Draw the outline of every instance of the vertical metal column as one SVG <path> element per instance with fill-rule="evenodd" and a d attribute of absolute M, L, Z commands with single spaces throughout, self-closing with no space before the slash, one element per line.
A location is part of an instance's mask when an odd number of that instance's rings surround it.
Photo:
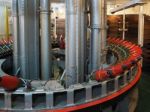
<path fill-rule="evenodd" d="M 139 15 L 138 28 L 138 44 L 141 46 L 143 46 L 144 34 L 144 17 L 143 10 L 143 6 L 139 6 L 140 10 Z"/>
<path fill-rule="evenodd" d="M 18 4 L 19 16 L 19 34 L 20 40 L 19 38 L 20 42 L 20 63 L 21 73 L 23 78 L 29 78 L 29 74 L 28 61 L 28 47 L 27 49 L 28 45 L 28 38 L 29 38 L 27 34 L 29 33 L 27 33 L 27 29 L 26 25 L 28 22 L 26 17 L 27 15 L 26 9 L 27 7 L 27 0 L 18 0 Z"/>
<path fill-rule="evenodd" d="M 8 15 L 9 17 L 8 12 L 8 8 L 9 7 L 5 6 L 5 35 L 8 40 L 9 38 L 9 20 Z"/>
<path fill-rule="evenodd" d="M 40 58 L 40 17 L 38 12 L 39 8 L 40 2 L 39 0 L 29 0 L 28 2 L 28 6 L 27 10 L 28 14 L 28 28 L 29 26 L 28 30 L 29 34 L 28 45 L 28 49 L 29 63 L 28 67 L 29 65 L 29 70 L 30 78 L 33 79 L 39 79 L 40 77 L 40 60 L 39 62 Z"/>
<path fill-rule="evenodd" d="M 50 31 L 50 4 L 49 0 L 40 0 L 40 17 L 41 21 L 40 19 L 41 24 L 40 22 L 41 26 L 41 40 L 40 38 L 41 46 L 41 61 L 40 59 L 41 63 L 41 78 L 44 80 L 46 80 L 50 78 L 51 76 L 51 65 L 52 61 L 51 56 L 52 58 L 51 53 L 51 46 Z"/>
<path fill-rule="evenodd" d="M 76 67 L 76 18 L 75 18 L 76 16 L 75 15 L 77 14 L 76 5 L 76 3 L 77 5 L 76 0 L 66 0 L 66 15 L 67 19 L 66 24 L 66 38 L 67 42 L 66 51 L 66 73 L 67 79 L 66 84 L 67 88 L 69 85 L 77 83 Z"/>
<path fill-rule="evenodd" d="M 85 64 L 86 56 L 85 52 L 86 48 L 86 32 L 87 24 L 85 11 L 86 5 L 86 1 L 84 0 L 76 0 L 70 1 L 72 0 L 66 0 L 66 44 L 66 69 L 67 83 L 67 87 L 72 84 L 79 83 L 80 83 L 84 82 L 85 68 Z"/>
<path fill-rule="evenodd" d="M 122 32 L 123 30 L 122 35 L 122 39 L 125 40 L 125 36 L 126 28 L 126 18 L 125 9 L 123 12 L 123 27 Z"/>
<path fill-rule="evenodd" d="M 18 0 L 18 4 L 19 18 L 19 38 L 20 45 L 19 43 L 20 52 L 19 50 L 20 54 L 19 53 L 20 62 L 21 74 L 23 78 L 32 79 L 39 79 L 39 23 L 39 17 L 37 11 L 37 10 L 39 7 L 39 5 L 38 0 Z"/>
<path fill-rule="evenodd" d="M 101 14 L 102 12 L 101 7 L 101 3 L 100 1 L 102 0 L 92 0 L 90 1 L 91 7 L 91 57 L 90 61 L 92 62 L 90 62 L 91 70 L 89 71 L 93 71 L 99 68 L 101 63 L 100 61 L 101 61 L 101 36 L 100 32 L 101 30 L 100 23 L 101 25 L 101 17 L 99 17 L 103 14 Z"/>
<path fill-rule="evenodd" d="M 68 87 L 73 84 L 77 83 L 77 73 L 76 68 L 77 70 L 76 61 L 76 45 L 77 25 L 76 20 L 77 22 L 76 18 L 77 12 L 77 0 L 66 0 L 66 19 L 67 17 L 66 22 L 66 44 L 67 42 L 66 47 L 66 86 Z"/>
<path fill-rule="evenodd" d="M 76 25 L 75 23 L 76 27 L 75 25 L 76 31 L 75 33 L 76 37 L 75 35 L 76 42 L 76 46 L 75 44 L 76 49 L 75 53 L 76 51 L 76 69 L 77 79 L 77 83 L 79 83 L 79 79 L 82 78 L 83 74 L 82 75 L 83 71 L 83 64 L 85 64 L 80 61 L 82 61 L 81 58 L 81 37 L 82 39 L 81 34 L 81 30 L 84 30 L 82 29 L 81 28 L 81 8 L 82 0 L 74 0 L 77 2 L 73 5 L 76 5 L 74 7 L 76 10 L 76 16 L 75 14 L 76 21 Z"/>
<path fill-rule="evenodd" d="M 84 82 L 85 76 L 87 73 L 86 74 L 87 65 L 86 60 L 87 62 L 87 24 L 88 20 L 87 7 L 88 3 L 87 0 L 80 0 L 81 4 L 81 20 L 80 24 L 81 28 L 81 36 L 80 34 L 81 39 L 80 46 L 81 44 L 80 49 L 81 49 L 80 52 L 80 66 L 79 66 L 81 71 L 79 77 L 79 82 L 81 82 L 79 83 Z"/>
<path fill-rule="evenodd" d="M 77 74 L 77 79 L 78 83 L 80 83 L 84 82 L 85 70 L 86 54 L 86 38 L 87 28 L 86 7 L 86 1 L 84 0 L 77 0 L 77 3 L 76 8 L 77 6 L 76 10 L 77 8 L 76 23 L 76 58 Z"/>
<path fill-rule="evenodd" d="M 18 24 L 19 24 L 18 9 L 18 0 L 13 0 L 12 3 L 12 10 L 13 24 L 13 43 L 14 41 L 13 48 L 13 61 L 14 69 L 13 67 L 14 74 L 16 72 L 19 67 L 19 29 Z"/>

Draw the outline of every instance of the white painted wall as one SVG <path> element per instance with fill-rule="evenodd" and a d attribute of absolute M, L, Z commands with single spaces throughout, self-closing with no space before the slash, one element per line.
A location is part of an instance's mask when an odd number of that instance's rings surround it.
<path fill-rule="evenodd" d="M 2 38 L 5 34 L 5 12 L 4 14 L 5 10 L 5 7 L 1 6 L 0 7 L 0 38 Z"/>

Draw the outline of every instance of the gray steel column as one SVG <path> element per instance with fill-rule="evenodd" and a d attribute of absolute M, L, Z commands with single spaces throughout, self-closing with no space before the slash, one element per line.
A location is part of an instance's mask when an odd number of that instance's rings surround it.
<path fill-rule="evenodd" d="M 67 86 L 72 85 L 70 84 L 80 83 L 84 82 L 85 68 L 85 64 L 86 56 L 85 51 L 86 53 L 86 32 L 87 24 L 85 10 L 86 1 L 84 0 L 76 0 L 72 1 L 70 0 L 66 0 L 66 44 L 67 42 L 66 49 L 66 66 L 67 82 Z"/>
<path fill-rule="evenodd" d="M 29 78 L 29 74 L 28 61 L 28 49 L 27 51 L 28 47 L 27 49 L 28 45 L 28 36 L 26 24 L 28 23 L 27 19 L 25 18 L 27 14 L 26 10 L 27 6 L 27 0 L 18 0 L 19 20 L 19 34 L 20 40 L 19 38 L 20 42 L 20 61 L 21 73 L 23 78 Z"/>
<path fill-rule="evenodd" d="M 12 10 L 13 24 L 13 44 L 14 42 L 13 47 L 13 61 L 14 69 L 13 67 L 14 74 L 16 72 L 19 67 L 19 26 L 18 28 L 19 23 L 18 10 L 18 0 L 13 0 L 12 3 Z"/>
<path fill-rule="evenodd" d="M 87 7 L 88 3 L 87 0 L 80 0 L 81 4 L 81 20 L 80 24 L 81 28 L 80 27 L 81 33 L 81 39 L 80 46 L 81 44 L 80 49 L 81 49 L 80 52 L 80 66 L 79 66 L 81 71 L 80 74 L 82 75 L 79 75 L 79 80 L 80 84 L 82 81 L 83 83 L 86 76 L 87 72 L 86 74 L 87 68 L 87 62 L 86 64 L 87 60 L 87 24 L 88 20 Z"/>
<path fill-rule="evenodd" d="M 101 62 L 101 44 L 100 46 L 101 42 L 101 33 L 100 35 L 101 31 L 100 33 L 101 27 L 100 28 L 101 21 L 101 17 L 100 17 L 102 9 L 101 11 L 101 0 L 92 0 L 90 1 L 91 7 L 91 63 L 90 61 L 91 67 L 91 71 L 93 71 L 99 68 L 101 63 L 100 60 Z"/>
<path fill-rule="evenodd" d="M 29 0 L 28 2 L 28 6 L 27 10 L 28 14 L 28 28 L 29 26 L 28 30 L 29 34 L 28 38 L 29 36 L 28 43 L 28 53 L 29 59 L 29 63 L 28 67 L 29 65 L 30 78 L 33 79 L 39 79 L 40 77 L 40 60 L 39 62 L 40 58 L 40 17 L 38 12 L 39 8 L 40 2 L 39 0 Z"/>
<path fill-rule="evenodd" d="M 85 70 L 86 54 L 86 38 L 87 28 L 86 7 L 86 1 L 84 0 L 77 0 L 77 4 L 76 7 L 77 11 L 76 18 L 76 58 L 77 74 L 77 82 L 80 83 L 84 82 Z"/>
<path fill-rule="evenodd" d="M 50 31 L 50 0 L 40 0 L 40 9 L 41 7 L 40 11 L 41 31 L 41 40 L 40 38 L 41 46 L 41 61 L 40 59 L 41 63 L 41 78 L 44 80 L 46 80 L 50 78 L 51 76 L 51 65 L 52 61 L 51 56 L 52 58 L 51 53 L 51 46 Z"/>
<path fill-rule="evenodd" d="M 86 16 L 88 16 L 85 14 L 86 8 L 86 0 L 73 0 L 75 1 L 66 0 L 66 44 L 66 67 L 67 81 L 67 85 L 75 84 L 76 83 L 80 83 L 84 82 L 85 70 L 86 50 L 86 40 L 87 20 Z"/>
<path fill-rule="evenodd" d="M 78 81 L 83 79 L 83 73 L 82 75 L 83 71 L 83 66 L 84 62 L 80 62 L 84 60 L 81 59 L 81 37 L 82 39 L 81 34 L 81 30 L 83 30 L 81 27 L 81 14 L 82 14 L 81 10 L 82 6 L 81 8 L 82 0 L 75 0 L 74 6 L 75 5 L 74 7 L 76 11 L 76 15 L 75 16 L 76 20 L 75 24 L 76 23 L 74 27 L 76 28 L 76 33 L 75 31 L 76 35 L 75 33 L 76 37 L 75 35 L 76 42 L 76 46 L 75 44 L 76 48 L 76 52 L 75 50 L 76 54 L 76 69 L 77 79 L 77 83 L 78 83 L 80 82 Z M 80 80 L 81 77 L 82 79 L 81 78 Z"/>
<path fill-rule="evenodd" d="M 37 12 L 39 7 L 39 0 L 18 0 L 19 19 L 19 39 L 20 45 L 19 43 L 20 52 L 19 50 L 20 54 L 19 53 L 20 62 L 21 74 L 23 78 L 32 79 L 39 79 L 39 16 Z"/>
<path fill-rule="evenodd" d="M 76 20 L 77 22 L 76 18 L 77 12 L 77 0 L 66 0 L 66 19 L 67 17 L 66 22 L 66 44 L 67 42 L 66 47 L 66 85 L 68 88 L 70 84 L 71 85 L 77 83 L 77 73 L 76 68 L 77 70 L 76 61 L 76 45 L 77 25 Z"/>

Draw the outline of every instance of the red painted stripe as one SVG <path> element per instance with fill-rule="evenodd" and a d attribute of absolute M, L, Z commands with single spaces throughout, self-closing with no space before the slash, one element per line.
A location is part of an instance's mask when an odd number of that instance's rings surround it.
<path fill-rule="evenodd" d="M 102 98 L 98 100 L 83 104 L 77 106 L 69 107 L 64 108 L 55 110 L 45 110 L 41 112 L 67 112 L 83 109 L 89 107 L 91 107 L 95 105 L 103 103 L 113 99 L 117 97 L 131 89 L 139 80 L 141 76 L 142 71 L 141 70 L 141 66 L 142 65 L 138 64 L 138 71 L 134 80 L 126 86 L 117 92 L 113 93 L 112 95 Z"/>

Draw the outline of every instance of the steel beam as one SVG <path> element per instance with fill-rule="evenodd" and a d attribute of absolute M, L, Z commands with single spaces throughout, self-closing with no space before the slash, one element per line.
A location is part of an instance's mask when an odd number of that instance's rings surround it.
<path fill-rule="evenodd" d="M 41 52 L 41 78 L 44 80 L 46 80 L 50 78 L 51 76 L 51 70 L 52 64 L 51 66 L 52 61 L 51 56 L 52 58 L 51 53 L 51 46 L 50 31 L 50 1 L 48 0 L 40 0 L 40 17 L 41 31 L 41 35 L 40 42 L 41 50 L 40 48 Z"/>

